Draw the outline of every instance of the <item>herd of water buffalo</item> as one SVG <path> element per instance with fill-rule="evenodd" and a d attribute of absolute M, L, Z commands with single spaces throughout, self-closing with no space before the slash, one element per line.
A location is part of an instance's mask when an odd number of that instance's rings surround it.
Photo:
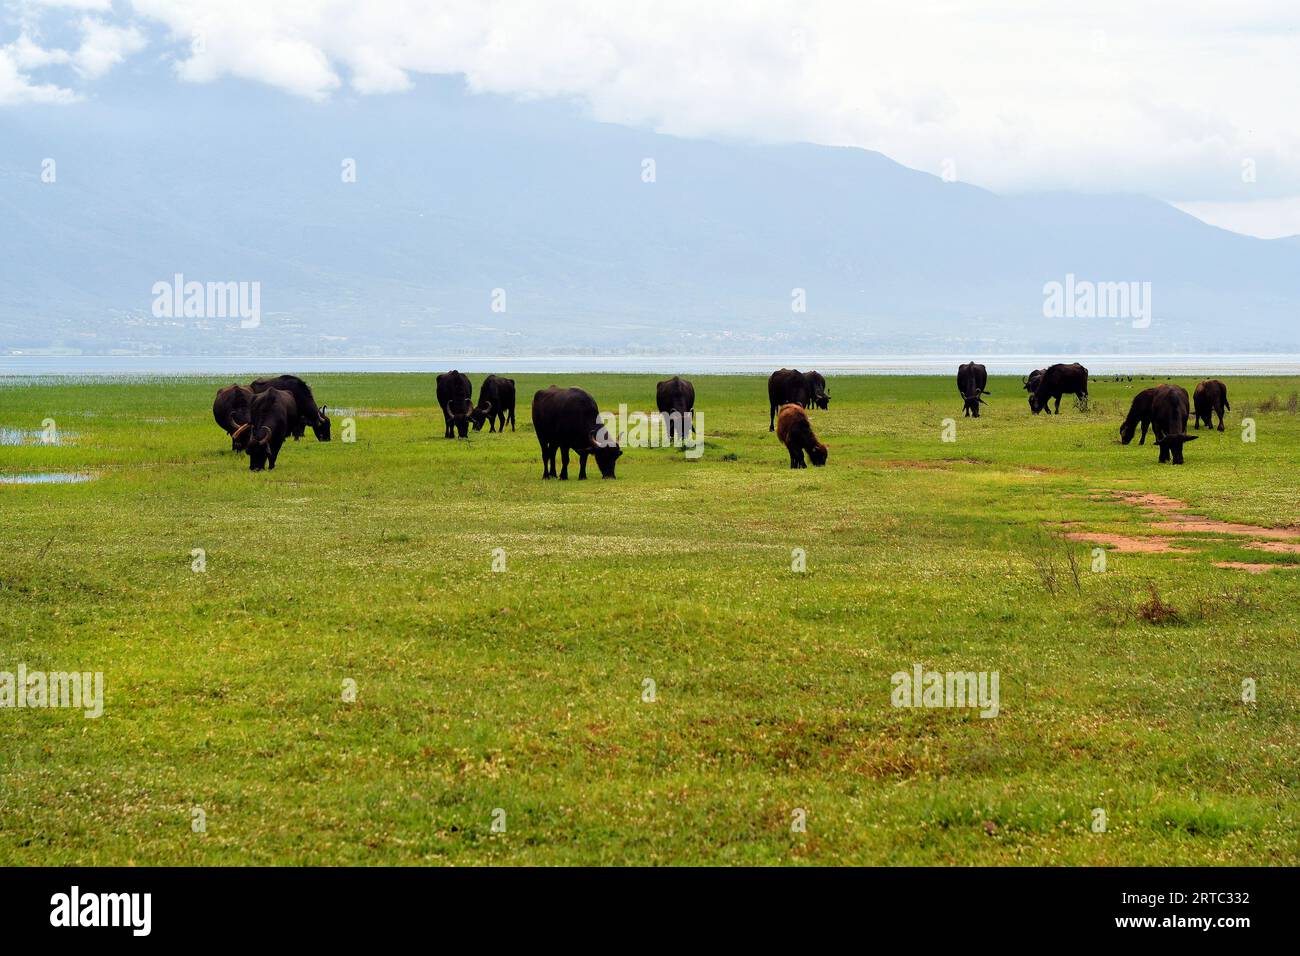
<path fill-rule="evenodd" d="M 230 436 L 232 451 L 248 454 L 251 471 L 274 468 L 280 450 L 289 435 L 298 441 L 310 427 L 318 440 L 329 442 L 331 422 L 305 381 L 293 375 L 282 375 L 218 389 L 213 407 L 214 420 Z M 579 456 L 579 480 L 586 478 L 587 457 L 593 457 L 603 478 L 615 478 L 615 463 L 623 452 L 602 421 L 596 400 L 584 389 L 553 386 L 535 392 L 531 417 L 541 450 L 544 478 L 567 479 L 571 451 Z M 1196 429 L 1217 415 L 1219 432 L 1224 430 L 1223 411 L 1230 410 L 1225 383 L 1213 379 L 1200 382 L 1191 400 L 1183 387 L 1164 383 L 1136 394 L 1120 430 L 1122 444 L 1129 444 L 1140 426 L 1142 445 L 1150 428 L 1160 449 L 1159 461 L 1183 464 L 1183 445 L 1197 437 L 1186 433 L 1189 416 L 1194 406 Z M 782 368 L 768 377 L 769 426 L 789 452 L 791 468 L 806 468 L 805 453 L 815 466 L 825 465 L 829 453 L 813 431 L 807 408 L 829 409 L 830 397 L 825 378 L 818 372 Z M 478 432 L 486 422 L 491 432 L 515 429 L 515 380 L 490 374 L 481 383 L 477 405 L 469 377 L 455 369 L 436 377 L 436 396 L 443 414 L 446 438 L 467 437 L 471 427 Z M 1088 395 L 1088 370 L 1076 362 L 1037 369 L 1022 379 L 1032 413 L 1059 414 L 1061 397 L 1071 394 L 1086 402 Z M 666 425 L 668 442 L 679 441 L 694 431 L 695 390 L 691 382 L 677 376 L 657 383 L 656 406 Z M 986 366 L 972 362 L 958 366 L 957 385 L 966 416 L 978 417 L 988 391 Z M 557 475 L 556 454 L 561 455 L 561 467 Z"/>

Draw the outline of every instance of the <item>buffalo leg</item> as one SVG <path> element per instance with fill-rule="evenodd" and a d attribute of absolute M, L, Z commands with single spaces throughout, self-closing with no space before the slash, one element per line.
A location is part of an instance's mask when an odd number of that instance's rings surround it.
<path fill-rule="evenodd" d="M 444 438 L 454 438 L 452 418 L 444 409 L 445 431 Z"/>
<path fill-rule="evenodd" d="M 792 447 L 789 451 L 791 463 L 791 469 L 806 468 L 802 449 Z"/>
<path fill-rule="evenodd" d="M 578 453 L 579 457 L 579 480 L 586 480 L 586 467 L 588 455 L 587 451 L 581 451 Z"/>
<path fill-rule="evenodd" d="M 774 431 L 774 419 L 777 406 L 773 402 L 770 407 L 770 414 L 769 431 Z"/>
<path fill-rule="evenodd" d="M 568 480 L 568 470 L 570 459 L 570 450 L 569 446 L 565 445 L 560 450 L 562 465 L 559 475 L 560 480 Z"/>
<path fill-rule="evenodd" d="M 1060 405 L 1061 400 L 1062 396 L 1058 395 L 1055 399 L 1055 413 L 1059 415 Z"/>
<path fill-rule="evenodd" d="M 1218 419 L 1218 424 L 1217 431 L 1224 432 L 1224 409 L 1220 406 L 1216 411 Z M 1207 418 L 1207 427 L 1210 423 Z"/>
<path fill-rule="evenodd" d="M 1147 436 L 1149 425 L 1149 423 L 1144 421 L 1141 425 L 1141 437 L 1139 443 L 1140 445 L 1144 445 Z"/>

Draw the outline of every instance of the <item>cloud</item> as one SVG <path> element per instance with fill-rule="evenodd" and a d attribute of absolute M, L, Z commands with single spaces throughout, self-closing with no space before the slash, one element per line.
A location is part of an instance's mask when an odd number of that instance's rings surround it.
<path fill-rule="evenodd" d="M 81 22 L 82 42 L 70 59 L 78 73 L 88 79 L 95 79 L 104 75 L 128 57 L 140 51 L 146 44 L 144 36 L 133 27 L 124 28 L 110 25 L 94 17 L 84 17 Z"/>
<path fill-rule="evenodd" d="M 1177 202 L 1172 204 L 1207 223 L 1238 233 L 1269 239 L 1300 235 L 1300 197 L 1271 200 L 1248 200 L 1237 202 Z"/>
<path fill-rule="evenodd" d="M 34 82 L 26 71 L 55 63 L 67 62 L 68 56 L 65 51 L 45 50 L 24 35 L 15 42 L 0 48 L 0 106 L 31 104 L 54 104 L 75 102 L 78 97 L 73 90 L 46 83 Z"/>
<path fill-rule="evenodd" d="M 858 4 L 835 0 L 756 0 L 734 5 L 668 0 L 647 4 L 567 0 L 396 0 L 367 4 L 344 0 L 129 0 L 115 8 L 138 23 L 158 24 L 169 39 L 180 79 L 198 83 L 238 76 L 319 101 L 344 90 L 373 95 L 406 92 L 416 74 L 465 74 L 471 90 L 525 97 L 560 96 L 585 100 L 595 118 L 690 136 L 829 143 L 873 148 L 916 168 L 938 173 L 950 163 L 959 179 L 1001 190 L 1068 189 L 1144 192 L 1159 196 L 1229 201 L 1300 195 L 1300 135 L 1281 91 L 1300 88 L 1300 9 L 1282 0 L 1241 0 L 1232 4 L 1194 3 L 1162 8 L 1119 0 L 1095 0 L 1085 8 L 1065 9 L 1031 0 L 904 0 Z M 1262 171 L 1254 182 L 1244 182 L 1237 171 L 1248 158 Z"/>

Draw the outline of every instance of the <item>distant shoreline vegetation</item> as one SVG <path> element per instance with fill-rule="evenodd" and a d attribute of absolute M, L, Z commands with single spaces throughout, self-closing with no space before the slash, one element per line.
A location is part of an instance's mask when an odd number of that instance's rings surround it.
<path fill-rule="evenodd" d="M 1095 376 L 1119 374 L 1152 375 L 1300 375 L 1300 353 L 1093 354 L 1068 352 L 999 354 L 973 349 L 962 353 L 900 355 L 803 355 L 793 354 L 746 356 L 549 355 L 345 356 L 149 356 L 54 354 L 0 354 L 0 376 L 219 376 L 266 372 L 333 373 L 387 372 L 432 373 L 455 367 L 472 374 L 495 372 L 574 374 L 580 373 L 764 375 L 781 366 L 816 368 L 828 375 L 950 375 L 960 363 L 978 359 L 992 375 L 1016 375 L 1060 361 L 1082 361 Z"/>

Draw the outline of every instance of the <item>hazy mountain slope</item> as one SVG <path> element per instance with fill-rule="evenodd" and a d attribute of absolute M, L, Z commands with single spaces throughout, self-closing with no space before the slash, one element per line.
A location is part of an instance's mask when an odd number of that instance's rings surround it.
<path fill-rule="evenodd" d="M 44 347 L 189 353 L 444 353 L 591 349 L 737 352 L 954 348 L 1235 349 L 1296 347 L 1300 245 L 1232 235 L 1146 197 L 1049 194 L 1006 198 L 923 174 L 865 150 L 687 141 L 585 120 L 564 103 L 515 103 L 464 94 L 454 81 L 430 82 L 411 95 L 313 105 L 250 86 L 237 112 L 211 87 L 161 87 L 130 76 L 91 102 L 54 110 L 11 110 L 0 117 L 9 147 L 0 155 L 0 255 L 6 263 L 0 288 L 0 349 Z M 179 272 L 194 280 L 261 282 L 263 321 L 258 329 L 239 329 L 237 320 L 157 320 L 150 314 L 152 285 Z M 1071 273 L 1084 280 L 1152 282 L 1154 322 L 1136 330 L 1127 319 L 1044 319 L 1042 286 Z M 41 183 L 40 162 L 57 159 L 57 183 Z M 356 160 L 357 182 L 340 181 L 344 159 Z M 794 289 L 806 290 L 807 312 L 791 311 Z M 655 182 L 641 180 L 644 159 L 655 161 Z M 505 290 L 506 312 L 491 309 L 497 288 Z"/>

